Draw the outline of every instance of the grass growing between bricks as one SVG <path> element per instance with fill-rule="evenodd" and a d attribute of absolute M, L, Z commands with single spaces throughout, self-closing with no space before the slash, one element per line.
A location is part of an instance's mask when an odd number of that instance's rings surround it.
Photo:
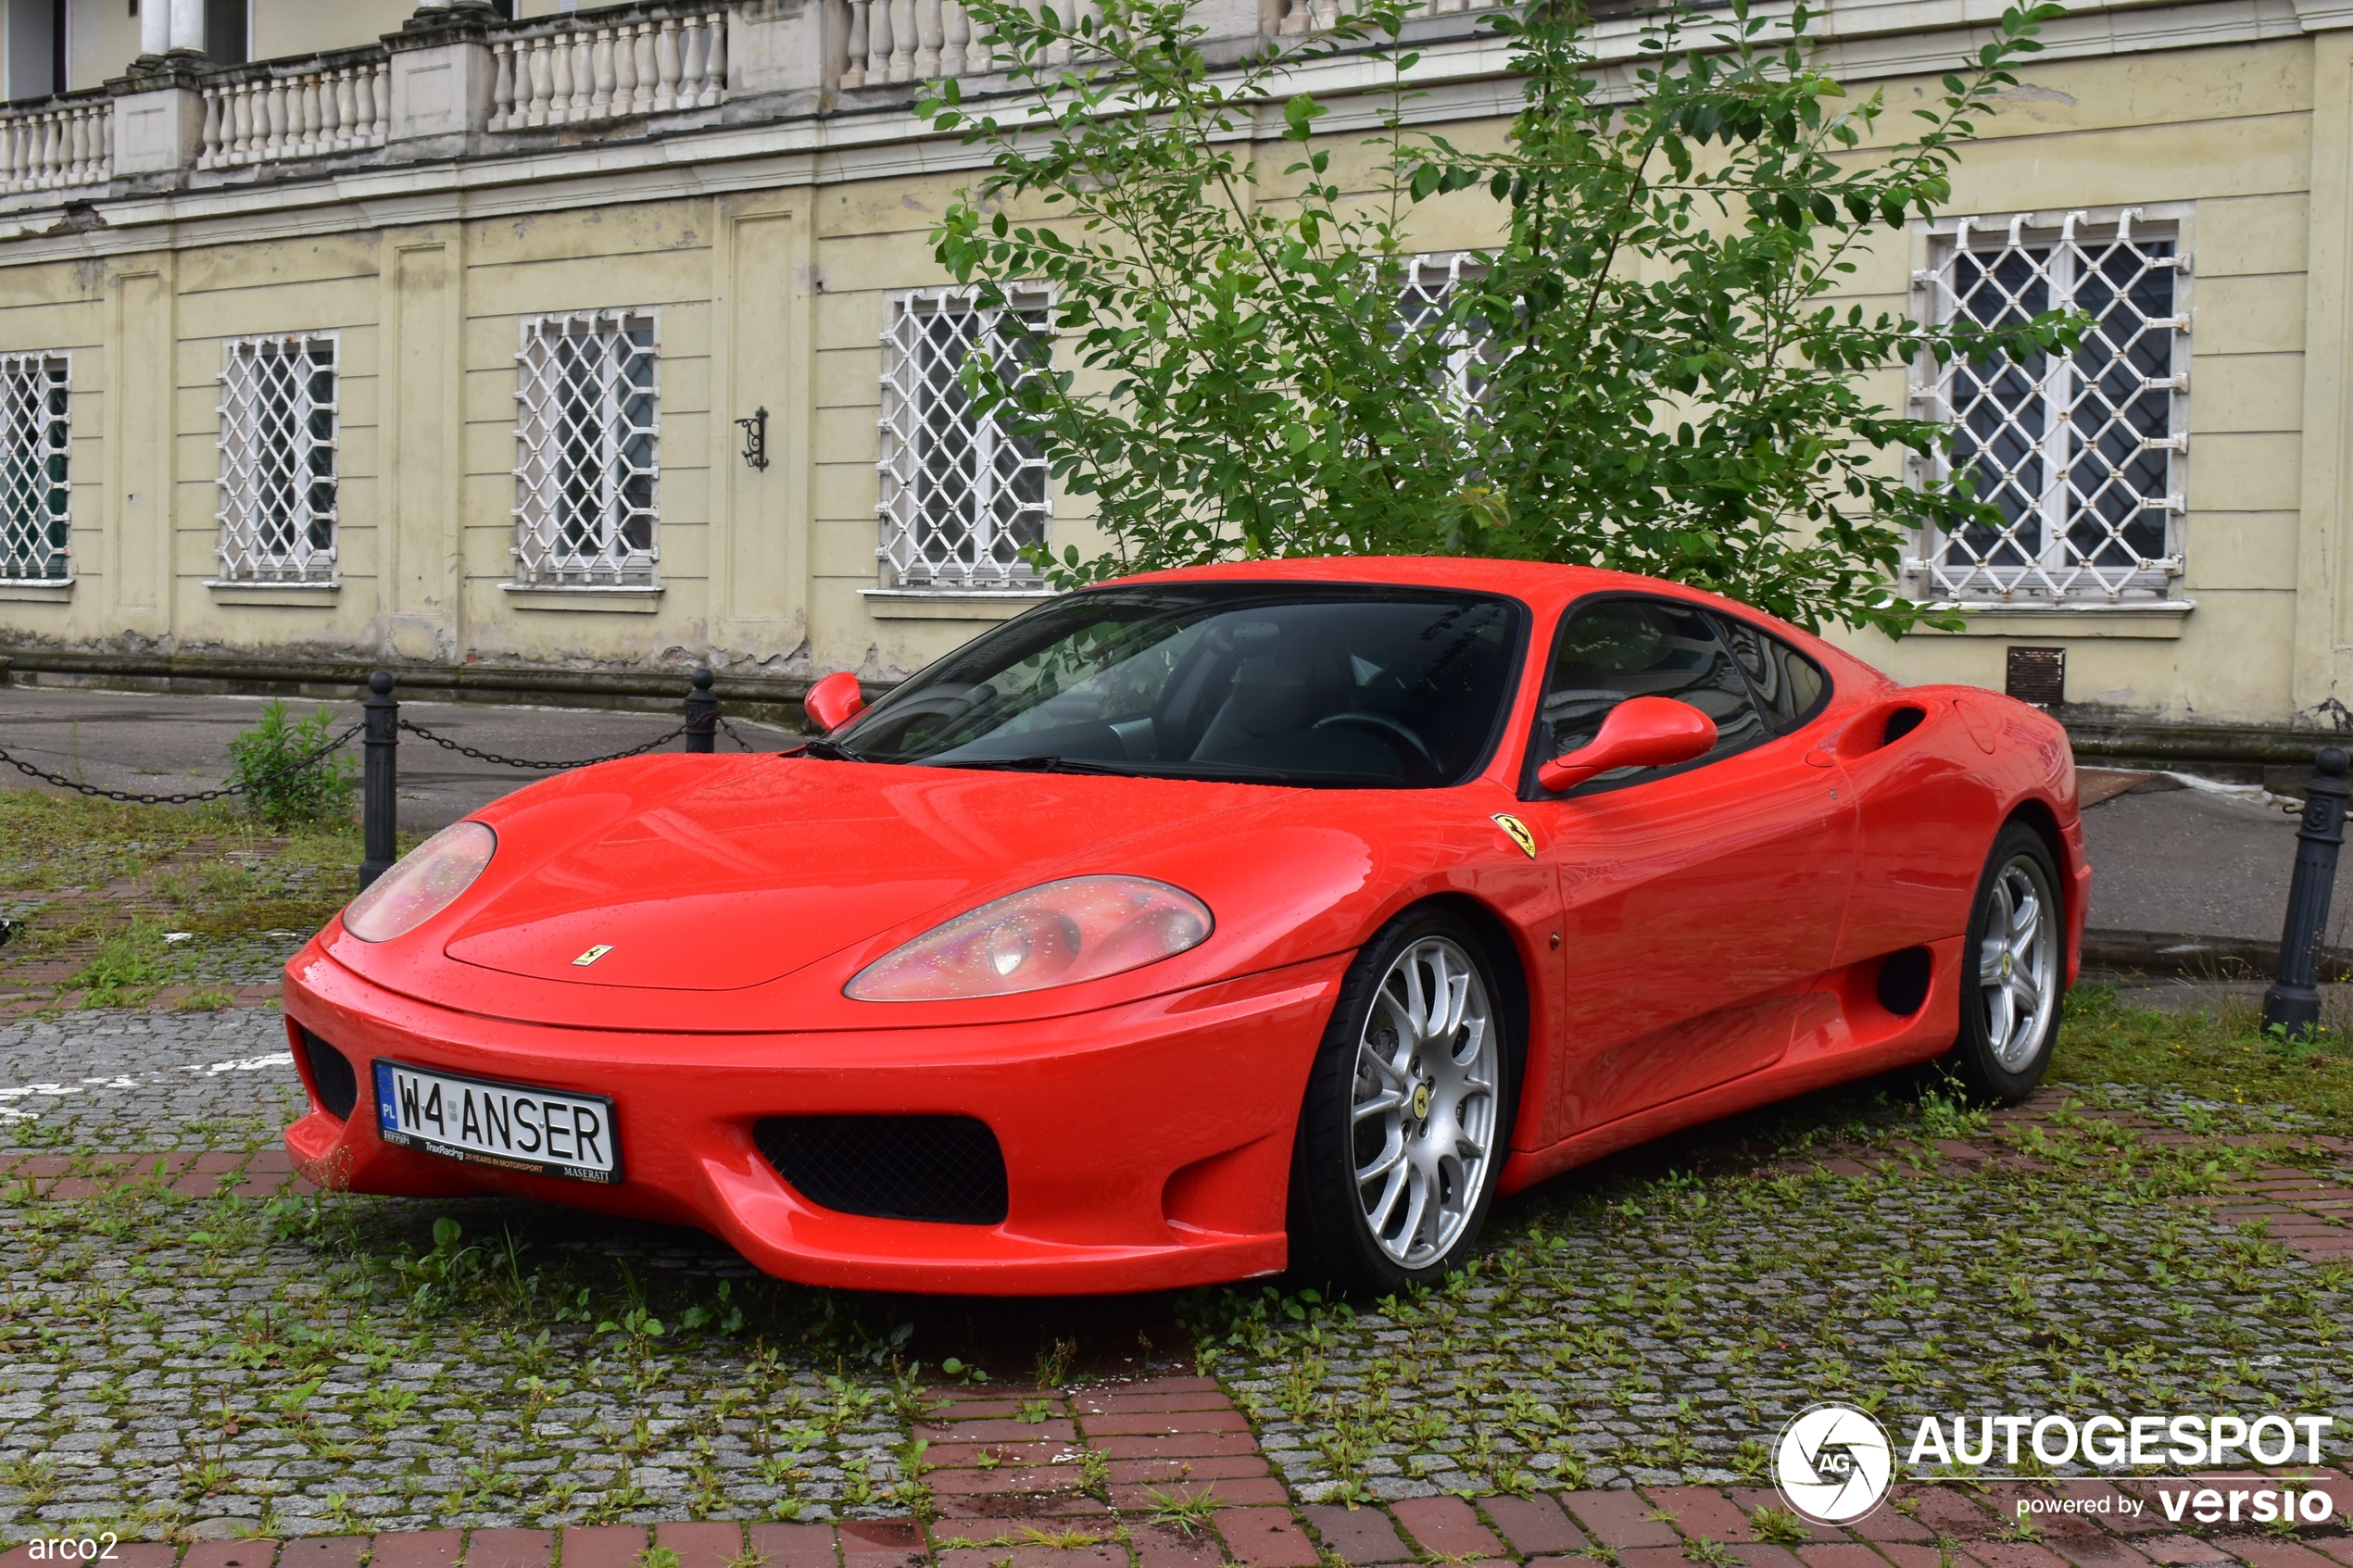
<path fill-rule="evenodd" d="M 0 1194 L 0 1539 L 71 1527 L 153 1539 L 201 1523 L 268 1536 L 721 1517 L 786 1520 L 903 1512 L 924 1499 L 905 1464 L 921 1371 L 901 1358 L 907 1332 L 866 1299 L 797 1289 L 761 1276 L 702 1236 L 513 1203 L 427 1204 L 342 1196 L 187 1198 L 157 1179 L 110 1185 L 75 1202 L 35 1198 L 25 1183 Z"/>
<path fill-rule="evenodd" d="M 2112 1083 L 2158 1087 L 2230 1104 L 2293 1106 L 2342 1129 L 2353 1129 L 2353 1044 L 2341 1013 L 2312 1043 L 2293 1042 L 2265 1035 L 2257 1002 L 2235 999 L 2216 1010 L 2172 1012 L 2120 1006 L 2113 987 L 2088 986 L 2070 996 L 2049 1082 L 2078 1085 Z"/>
<path fill-rule="evenodd" d="M 357 822 L 326 823 L 274 834 L 233 805 L 142 807 L 0 787 L 0 914 L 19 923 L 12 941 L 0 950 L 0 1001 L 24 1008 L 144 1006 L 170 988 L 179 1006 L 228 1006 L 236 986 L 274 984 L 285 959 L 352 897 L 362 846 Z"/>
<path fill-rule="evenodd" d="M 1932 1081 L 1908 1108 L 1871 1114 L 1871 1096 L 1830 1098 L 1818 1125 L 1865 1130 L 1887 1167 L 1696 1160 L 1687 1169 L 1658 1169 L 1661 1154 L 1570 1177 L 1502 1206 L 1476 1265 L 1438 1288 L 1380 1302 L 1336 1302 L 1311 1291 L 1214 1292 L 1197 1301 L 1201 1351 L 1252 1417 L 1269 1457 L 1304 1499 L 1339 1502 L 1629 1486 L 1754 1486 L 1765 1481 L 1768 1440 L 1804 1405 L 1831 1398 L 1859 1404 L 1905 1435 L 1925 1415 L 1959 1411 L 2170 1413 L 2191 1408 L 2353 1414 L 2353 1266 L 2307 1262 L 2261 1232 L 2208 1218 L 2203 1206 L 2258 1175 L 2312 1171 L 2353 1185 L 2344 1151 L 2280 1127 L 2295 1116 L 2112 1085 L 2102 1099 L 2198 1134 L 2176 1144 L 2072 1110 L 2066 1096 L 2051 1123 L 1991 1134 L 1983 1119 L 1936 1092 Z M 1940 1141 L 1971 1134 L 2007 1145 L 2015 1158 L 1976 1167 L 1942 1155 Z"/>

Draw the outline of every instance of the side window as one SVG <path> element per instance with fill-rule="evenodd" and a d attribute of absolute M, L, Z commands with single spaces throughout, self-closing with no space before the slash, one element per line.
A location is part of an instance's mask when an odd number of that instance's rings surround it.
<path fill-rule="evenodd" d="M 1785 734 L 1813 718 L 1828 694 L 1828 679 L 1818 666 L 1781 639 L 1732 617 L 1717 617 L 1718 627 L 1737 663 L 1752 684 L 1772 730 Z"/>
<path fill-rule="evenodd" d="M 1768 737 L 1769 732 L 1751 696 L 1749 684 L 1705 612 L 1653 599 L 1607 599 L 1573 611 L 1561 634 L 1540 709 L 1538 746 L 1540 758 L 1558 757 L 1591 743 L 1610 710 L 1633 696 L 1661 696 L 1688 703 L 1708 715 L 1718 726 L 1718 743 L 1695 767 L 1731 755 Z M 1634 781 L 1653 771 L 1627 768 L 1597 776 L 1578 792 L 1602 790 Z"/>

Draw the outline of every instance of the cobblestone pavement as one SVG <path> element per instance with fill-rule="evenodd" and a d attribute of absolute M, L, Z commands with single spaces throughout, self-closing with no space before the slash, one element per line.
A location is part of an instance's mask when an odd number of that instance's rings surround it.
<path fill-rule="evenodd" d="M 2336 1476 L 2338 1514 L 2299 1534 L 2073 1514 L 2020 1528 L 2005 1487 L 1915 1486 L 1850 1532 L 1803 1526 L 1762 1486 L 1764 1444 L 1795 1406 L 1841 1396 L 1870 1405 L 1900 1434 L 1925 1412 L 2228 1410 L 2329 1413 L 2353 1430 L 2353 1263 L 2301 1258 L 2260 1230 L 2292 1219 L 2336 1235 L 2353 1145 L 2295 1116 L 2151 1095 L 2052 1093 L 1992 1118 L 1930 1098 L 1853 1136 L 1731 1168 L 1610 1165 L 1506 1202 L 1478 1269 L 1416 1298 L 1346 1307 L 1276 1285 L 1181 1301 L 1209 1375 L 1068 1387 L 1041 1365 L 1037 1387 L 934 1384 L 954 1346 L 886 1299 L 781 1286 L 701 1235 L 513 1202 L 413 1202 L 303 1192 L 272 1143 L 295 1081 L 274 1010 L 203 1015 L 87 1012 L 0 1027 L 0 1543 L 113 1528 L 128 1568 L 1248 1568 L 1521 1562 L 1539 1568 L 2353 1568 L 2353 1482 Z M 2060 1492 L 2114 1499 L 2104 1481 L 2059 1478 Z"/>
<path fill-rule="evenodd" d="M 301 1093 L 281 1013 L 271 1009 L 244 1009 L 213 1013 L 146 1013 L 114 1010 L 76 1013 L 57 1021 L 24 1020 L 0 1024 L 0 1148 L 47 1148 L 88 1152 L 145 1149 L 253 1148 L 274 1143 L 279 1130 L 299 1111 Z"/>
<path fill-rule="evenodd" d="M 1905 1144 L 1912 1158 L 1866 1164 L 1840 1152 L 1757 1179 L 1650 1183 L 1637 1194 L 1600 1186 L 1521 1206 L 1481 1270 L 1420 1299 L 1289 1325 L 1244 1318 L 1217 1364 L 1296 1494 L 1308 1501 L 1517 1490 L 1531 1485 L 1730 1485 L 1764 1477 L 1768 1436 L 1807 1403 L 1837 1398 L 1864 1405 L 1908 1433 L 1927 1412 L 2291 1409 L 2353 1419 L 2353 1266 L 2315 1265 L 2267 1236 L 2233 1192 L 2243 1179 L 2290 1176 L 2353 1199 L 2353 1144 L 2282 1129 L 2293 1115 L 2133 1096 L 2137 1119 L 2086 1115 L 2073 1096 L 2045 1092 L 2038 1113 L 1943 1152 L 1930 1140 Z M 2170 1139 L 2131 1122 L 2183 1126 Z"/>

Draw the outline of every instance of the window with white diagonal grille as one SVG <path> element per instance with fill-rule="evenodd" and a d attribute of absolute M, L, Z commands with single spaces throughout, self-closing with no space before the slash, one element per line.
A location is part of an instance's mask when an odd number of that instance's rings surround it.
<path fill-rule="evenodd" d="M 657 322 L 652 312 L 623 310 L 553 315 L 523 320 L 518 365 L 515 580 L 519 584 L 559 586 L 652 585 L 657 559 L 659 453 Z"/>
<path fill-rule="evenodd" d="M 333 583 L 336 578 L 338 361 L 336 337 L 331 333 L 297 333 L 233 339 L 226 343 L 220 397 L 219 558 L 220 581 L 242 583 Z"/>
<path fill-rule="evenodd" d="M 1953 477 L 1997 511 L 2001 521 L 1928 537 L 1907 571 L 1915 592 L 1931 601 L 1985 604 L 2090 601 L 2116 605 L 2168 599 L 2183 570 L 2190 355 L 2189 274 L 2175 225 L 2152 223 L 2132 209 L 2100 223 L 2079 212 L 2040 228 L 2028 217 L 2002 220 L 1965 220 L 1931 238 L 1931 268 L 1916 279 L 1934 320 L 2010 326 L 2049 308 L 2081 311 L 2091 322 L 2076 350 L 1937 365 L 1927 356 L 1914 368 L 1913 404 L 1951 428 L 1952 449 L 1927 465 L 1914 459 L 1916 477 Z"/>
<path fill-rule="evenodd" d="M 63 355 L 0 355 L 0 581 L 60 582 L 69 579 L 69 362 Z"/>
<path fill-rule="evenodd" d="M 1465 412 L 1476 409 L 1484 398 L 1491 362 L 1491 345 L 1457 324 L 1447 323 L 1446 315 L 1451 297 L 1466 280 L 1476 281 L 1484 275 L 1484 266 L 1470 253 L 1424 255 L 1405 260 L 1406 273 L 1398 295 L 1399 320 L 1408 331 L 1442 330 L 1448 348 L 1446 384 L 1452 405 Z"/>
<path fill-rule="evenodd" d="M 1027 373 L 1047 367 L 1051 351 L 1043 333 L 1047 299 L 1042 290 L 1013 290 L 1011 308 L 980 309 L 970 288 L 912 291 L 887 301 L 879 470 L 882 559 L 893 586 L 944 589 L 1026 589 L 1038 586 L 1039 575 L 1019 554 L 1025 546 L 1045 543 L 1051 515 L 1046 461 L 1031 443 L 975 412 L 960 375 L 975 352 L 990 353 L 1000 366 Z"/>

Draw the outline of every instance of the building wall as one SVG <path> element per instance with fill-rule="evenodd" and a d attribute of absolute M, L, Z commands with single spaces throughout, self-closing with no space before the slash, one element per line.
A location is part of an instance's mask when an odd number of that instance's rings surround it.
<path fill-rule="evenodd" d="M 925 234 L 969 171 L 925 170 L 913 157 L 889 173 L 839 180 L 806 162 L 733 192 L 703 191 L 690 178 L 623 196 L 576 178 L 492 215 L 392 221 L 381 207 L 330 207 L 324 234 L 261 239 L 192 222 L 177 247 L 18 265 L 0 245 L 0 350 L 64 349 L 73 354 L 75 588 L 0 588 L 0 632 L 47 644 L 629 669 L 695 658 L 787 676 L 848 667 L 884 680 L 910 671 L 1011 610 L 954 595 L 914 603 L 875 596 L 880 339 L 889 291 L 943 282 Z M 2339 388 L 2348 358 L 2346 144 L 2353 144 L 2353 48 L 2332 33 L 2032 64 L 1960 164 L 1955 215 L 2180 203 L 2195 277 L 2185 614 L 1985 616 L 1967 633 L 1843 639 L 1902 678 L 2002 684 L 2004 650 L 2015 642 L 2068 648 L 2070 699 L 2175 721 L 2279 723 L 2322 715 L 2344 684 Z M 519 323 L 543 311 L 653 308 L 661 322 L 661 595 L 638 601 L 510 590 Z M 290 591 L 213 587 L 221 341 L 233 333 L 301 330 L 341 334 L 341 585 Z M 1492 234 L 1493 208 L 1470 193 L 1425 208 L 1416 238 L 1429 251 L 1471 247 Z M 1925 238 L 1869 255 L 1850 297 L 1872 308 L 1902 309 Z M 768 409 L 770 468 L 747 468 L 736 420 Z M 1928 75 L 1890 79 L 1891 122 L 1939 90 Z M 1093 542 L 1084 511 L 1057 497 L 1057 542 Z M 1495 136 L 1493 112 L 1442 129 L 1460 142 Z M 1876 390 L 1900 404 L 1904 378 L 1891 371 Z"/>
<path fill-rule="evenodd" d="M 1984 615 L 1965 636 L 1921 633 L 1896 646 L 1873 633 L 1843 637 L 1854 650 L 1907 681 L 1957 681 L 2001 688 L 2006 647 L 2016 642 L 2068 649 L 2069 699 L 2181 720 L 2278 723 L 2302 704 L 2294 699 L 2306 367 L 2306 272 L 2311 184 L 2314 43 L 2301 40 L 2032 66 L 1963 156 L 1948 210 L 1955 215 L 2194 203 L 2183 234 L 2194 274 L 2185 571 L 2179 592 L 2198 607 L 2188 615 Z M 1902 309 L 1908 270 L 1925 263 L 1924 239 L 1905 253 L 1882 245 L 1858 278 L 1857 297 L 1873 308 Z M 1903 395 L 1902 379 L 1891 373 L 1876 388 L 1893 405 Z M 1925 84 L 1892 83 L 1890 99 L 1900 107 Z M 2314 517 L 2314 527 L 2334 532 L 2334 517 Z"/>

